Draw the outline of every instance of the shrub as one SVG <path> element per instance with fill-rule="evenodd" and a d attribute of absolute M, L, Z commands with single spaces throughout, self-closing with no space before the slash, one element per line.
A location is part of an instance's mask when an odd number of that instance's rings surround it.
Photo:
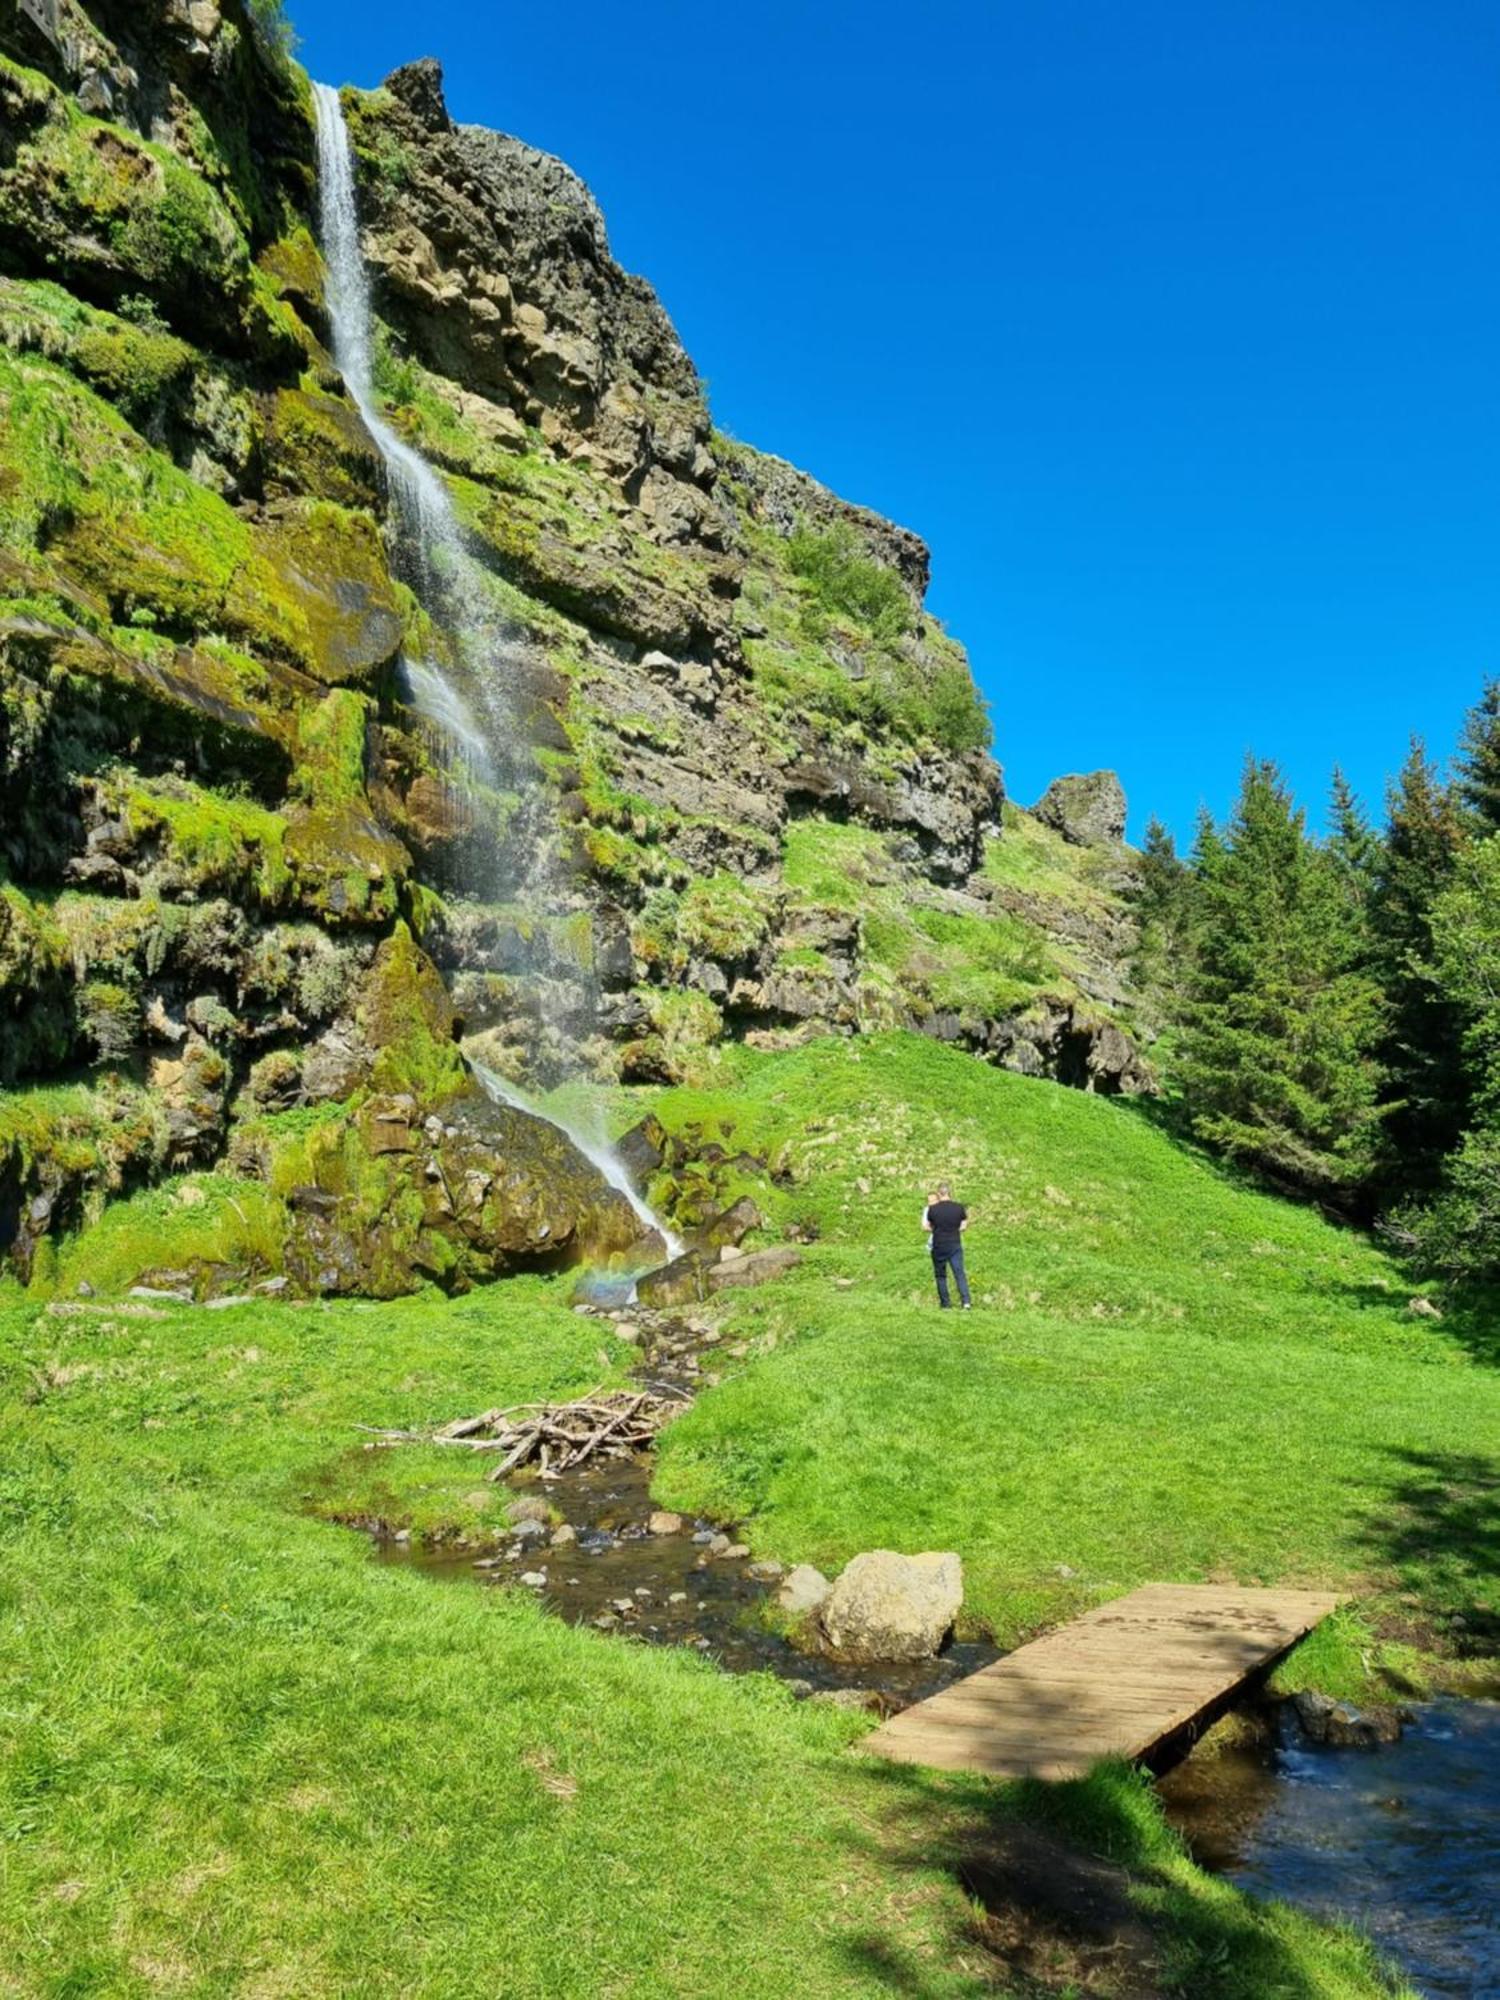
<path fill-rule="evenodd" d="M 869 557 L 853 525 L 840 521 L 823 533 L 800 526 L 787 541 L 787 560 L 792 571 L 810 586 L 814 604 L 829 614 L 840 613 L 867 627 L 877 639 L 892 640 L 904 634 L 911 622 L 911 603 L 897 575 Z"/>

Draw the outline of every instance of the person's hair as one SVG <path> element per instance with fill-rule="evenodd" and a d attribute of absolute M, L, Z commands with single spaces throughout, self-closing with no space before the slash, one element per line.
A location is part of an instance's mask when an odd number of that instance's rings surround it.
<path fill-rule="evenodd" d="M 939 1197 L 945 1199 L 949 1197 L 951 1193 L 950 1185 L 945 1182 L 938 1182 L 936 1191 Z"/>

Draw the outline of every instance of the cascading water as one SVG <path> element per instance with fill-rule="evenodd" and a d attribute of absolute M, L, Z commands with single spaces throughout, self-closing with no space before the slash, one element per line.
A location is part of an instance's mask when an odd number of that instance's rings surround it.
<path fill-rule="evenodd" d="M 591 1136 L 577 1124 L 565 1122 L 541 1107 L 525 1093 L 482 1064 L 474 1062 L 470 1066 L 477 1081 L 494 1100 L 553 1124 L 565 1132 L 579 1152 L 593 1164 L 611 1186 L 624 1197 L 646 1230 L 654 1230 L 662 1236 L 670 1259 L 683 1253 L 684 1244 L 650 1208 L 635 1190 L 621 1160 L 607 1142 Z"/>
<path fill-rule="evenodd" d="M 338 92 L 329 85 L 315 84 L 321 242 L 328 274 L 327 297 L 334 356 L 348 390 L 384 463 L 403 538 L 403 554 L 425 610 L 449 635 L 482 695 L 483 718 L 477 717 L 452 680 L 433 662 L 403 662 L 404 678 L 414 706 L 444 746 L 457 785 L 471 775 L 516 774 L 519 736 L 514 684 L 518 647 L 493 614 L 446 485 L 425 459 L 387 424 L 375 401 L 372 297 L 360 239 L 352 149 Z M 634 1190 L 622 1163 L 607 1143 L 574 1121 L 557 1117 L 483 1065 L 472 1064 L 476 1079 L 492 1098 L 556 1126 L 627 1201 L 646 1229 L 658 1232 L 675 1258 L 683 1245 Z M 530 871 L 533 896 L 546 870 L 540 864 Z"/>

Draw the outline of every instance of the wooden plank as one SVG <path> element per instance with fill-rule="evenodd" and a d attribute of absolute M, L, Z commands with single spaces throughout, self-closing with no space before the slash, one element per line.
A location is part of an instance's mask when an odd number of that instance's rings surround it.
<path fill-rule="evenodd" d="M 1287 1650 L 1337 1607 L 1337 1597 L 1324 1593 L 1211 1586 L 1149 1585 L 1096 1609 L 891 1719 L 860 1743 L 860 1750 L 892 1760 L 1008 1778 L 1030 1774 L 1050 1780 L 1079 1775 L 1103 1755 L 1140 1758 L 1221 1703 L 1251 1674 Z"/>

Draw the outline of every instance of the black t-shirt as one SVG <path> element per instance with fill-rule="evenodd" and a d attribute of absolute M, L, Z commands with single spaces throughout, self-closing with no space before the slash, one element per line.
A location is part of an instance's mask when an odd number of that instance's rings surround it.
<path fill-rule="evenodd" d="M 931 1247 L 934 1252 L 955 1250 L 961 1246 L 961 1226 L 967 1216 L 967 1209 L 961 1204 L 950 1199 L 933 1202 L 925 1213 L 931 1230 Z"/>

